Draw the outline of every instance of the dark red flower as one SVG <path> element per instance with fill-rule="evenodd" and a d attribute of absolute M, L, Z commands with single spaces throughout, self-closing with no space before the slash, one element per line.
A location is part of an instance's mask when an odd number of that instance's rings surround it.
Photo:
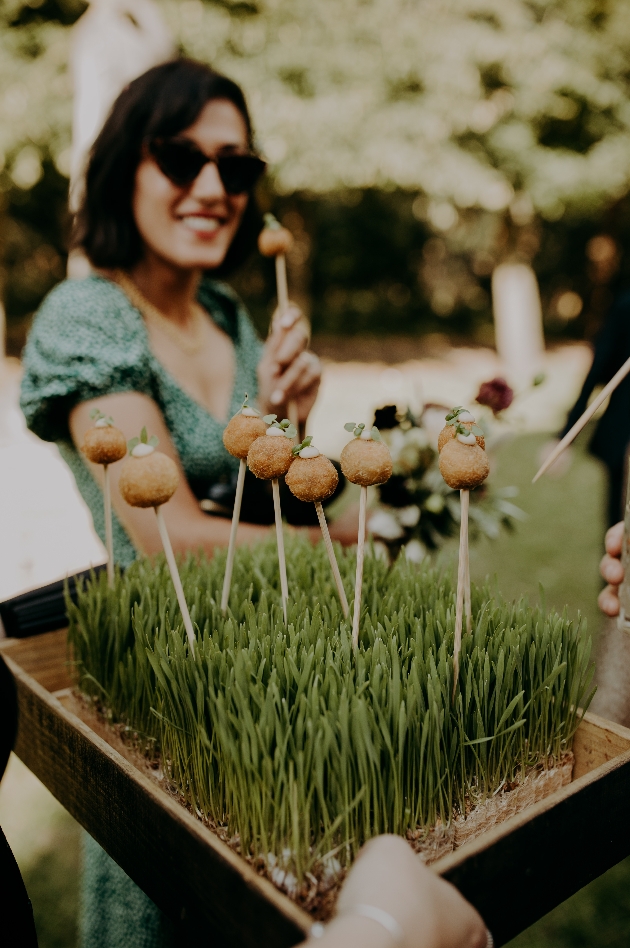
<path fill-rule="evenodd" d="M 513 401 L 514 395 L 513 390 L 503 378 L 498 377 L 481 384 L 476 400 L 477 403 L 490 407 L 495 415 L 509 407 Z"/>

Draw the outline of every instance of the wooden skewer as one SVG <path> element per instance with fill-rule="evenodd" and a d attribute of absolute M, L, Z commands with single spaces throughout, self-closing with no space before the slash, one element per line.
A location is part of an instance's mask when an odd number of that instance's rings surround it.
<path fill-rule="evenodd" d="M 279 565 L 283 611 L 285 626 L 287 622 L 288 587 L 284 546 L 282 517 L 280 503 L 279 483 L 277 478 L 272 480 L 273 496 Z"/>
<path fill-rule="evenodd" d="M 536 482 L 549 468 L 566 448 L 570 445 L 603 403 L 630 372 L 630 357 L 602 390 L 564 437 L 546 459 L 534 477 L 532 483 Z"/>
<path fill-rule="evenodd" d="M 236 490 L 226 563 L 226 567 L 222 592 L 221 605 L 222 612 L 225 616 L 228 605 L 235 552 L 236 538 L 240 517 L 246 469 L 246 462 L 240 458 Z"/>
<path fill-rule="evenodd" d="M 109 473 L 109 465 L 103 465 L 104 481 L 103 490 L 104 506 L 105 534 L 107 557 L 107 575 L 109 588 L 113 588 L 115 575 L 114 566 L 113 543 L 111 496 L 111 489 Z"/>
<path fill-rule="evenodd" d="M 358 647 L 359 631 L 361 611 L 362 588 L 366 529 L 367 495 L 367 487 L 361 486 L 359 517 L 359 522 L 355 587 L 353 611 L 353 624 L 352 635 L 353 647 L 356 651 Z"/>
<path fill-rule="evenodd" d="M 275 257 L 275 264 L 277 291 L 278 306 L 281 316 L 285 314 L 288 309 L 289 304 L 288 289 L 286 266 L 286 257 L 283 252 Z"/>
<path fill-rule="evenodd" d="M 325 515 L 321 502 L 315 502 L 315 507 L 327 552 L 333 575 L 337 588 L 344 616 L 348 618 L 349 608 L 345 591 L 336 558 Z"/>
<path fill-rule="evenodd" d="M 458 573 L 454 643 L 454 671 L 453 694 L 455 696 L 459 673 L 459 658 L 461 649 L 464 603 L 467 573 L 468 553 L 468 526 L 469 490 L 460 490 L 461 512 L 460 537 L 458 568 Z"/>
<path fill-rule="evenodd" d="M 277 291 L 278 307 L 281 318 L 288 311 L 289 303 L 288 287 L 286 265 L 286 257 L 283 252 L 275 257 L 275 264 Z M 296 444 L 299 440 L 299 420 L 297 404 L 294 400 L 290 400 L 287 406 L 287 416 L 298 432 L 296 436 Z"/>
<path fill-rule="evenodd" d="M 195 651 L 195 636 L 194 631 L 177 566 L 172 547 L 164 519 L 160 507 L 155 507 L 158 528 L 178 601 L 189 643 L 191 653 L 194 657 Z"/>
<path fill-rule="evenodd" d="M 466 572 L 464 590 L 464 611 L 466 618 L 466 630 L 469 635 L 471 632 L 472 622 L 471 599 L 470 561 L 469 557 L 468 540 L 468 528 L 467 530 L 467 545 L 465 565 Z"/>

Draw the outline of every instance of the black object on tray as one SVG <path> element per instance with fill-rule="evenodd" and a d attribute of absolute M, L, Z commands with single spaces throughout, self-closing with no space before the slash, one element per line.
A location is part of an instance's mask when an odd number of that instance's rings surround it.
<path fill-rule="evenodd" d="M 18 638 L 25 638 L 65 627 L 68 623 L 64 591 L 67 580 L 63 579 L 24 593 L 0 603 L 0 617 L 7 637 Z M 77 580 L 88 577 L 105 569 L 104 565 L 82 571 L 67 578 L 68 588 L 71 597 L 75 602 Z"/>

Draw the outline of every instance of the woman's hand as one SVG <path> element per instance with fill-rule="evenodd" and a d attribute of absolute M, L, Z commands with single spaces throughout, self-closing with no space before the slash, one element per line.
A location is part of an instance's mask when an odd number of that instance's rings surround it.
<path fill-rule="evenodd" d="M 483 921 L 474 908 L 453 887 L 427 868 L 402 838 L 394 836 L 381 836 L 367 843 L 361 851 L 342 888 L 335 917 L 321 939 L 308 941 L 308 948 L 342 948 L 378 948 L 392 945 L 392 935 L 380 923 L 357 912 L 364 905 L 385 911 L 395 922 L 402 932 L 401 948 L 484 948 L 488 943 L 488 934 Z"/>
<path fill-rule="evenodd" d="M 264 413 L 275 413 L 281 418 L 287 416 L 289 402 L 296 402 L 299 421 L 305 422 L 316 399 L 321 377 L 321 368 L 318 356 L 307 350 L 308 334 L 303 315 L 298 307 L 292 304 L 282 317 L 273 316 L 272 324 L 273 328 L 265 344 L 263 355 L 258 367 L 259 394 L 258 398 L 259 404 Z"/>
<path fill-rule="evenodd" d="M 616 617 L 619 613 L 619 607 L 618 588 L 624 577 L 624 571 L 620 561 L 624 532 L 624 524 L 622 520 L 608 530 L 605 537 L 605 545 L 606 553 L 600 563 L 600 573 L 608 584 L 600 593 L 598 599 L 599 608 L 609 617 Z"/>

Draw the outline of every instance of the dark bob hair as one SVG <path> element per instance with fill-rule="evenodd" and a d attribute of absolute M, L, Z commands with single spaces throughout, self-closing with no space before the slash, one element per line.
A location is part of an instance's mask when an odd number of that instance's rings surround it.
<path fill-rule="evenodd" d="M 208 101 L 222 98 L 233 103 L 244 118 L 248 134 L 248 144 L 252 147 L 252 126 L 244 95 L 236 83 L 199 62 L 182 58 L 152 68 L 130 83 L 120 94 L 91 150 L 86 173 L 84 194 L 76 216 L 72 244 L 82 248 L 93 265 L 100 268 L 130 268 L 142 257 L 143 243 L 133 216 L 132 203 L 136 172 L 142 156 L 143 143 L 153 138 L 175 136 L 193 124 Z M 218 276 L 228 273 L 243 262 L 253 249 L 263 220 L 251 194 L 241 224 L 222 264 L 213 274 Z"/>

